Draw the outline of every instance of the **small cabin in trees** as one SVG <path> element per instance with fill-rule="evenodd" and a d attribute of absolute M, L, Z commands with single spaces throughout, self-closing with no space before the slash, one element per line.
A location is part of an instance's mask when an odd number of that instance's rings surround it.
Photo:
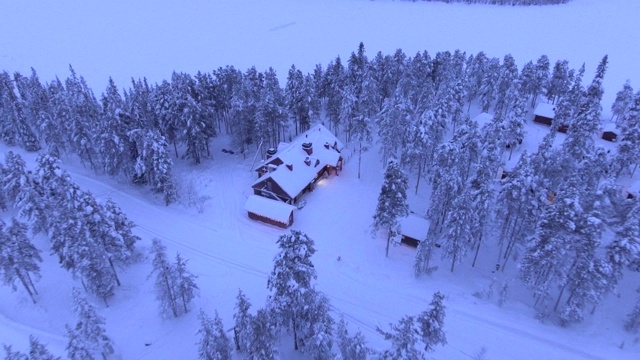
<path fill-rule="evenodd" d="M 283 202 L 256 195 L 250 195 L 245 205 L 245 209 L 248 213 L 250 219 L 259 221 L 283 228 L 286 228 L 293 224 L 294 218 L 293 212 L 295 208 L 293 205 L 290 205 Z"/>
<path fill-rule="evenodd" d="M 401 243 L 410 246 L 416 248 L 422 240 L 426 239 L 428 231 L 430 224 L 429 220 L 411 213 L 407 217 L 401 218 L 399 220 L 401 230 Z"/>
<path fill-rule="evenodd" d="M 541 102 L 539 102 L 534 110 L 534 117 L 533 122 L 546 125 L 551 126 L 554 118 L 555 118 L 555 105 Z"/>
<path fill-rule="evenodd" d="M 277 148 L 272 148 L 267 151 L 266 158 L 255 170 L 259 178 L 251 185 L 254 195 L 266 198 L 289 205 L 295 205 L 300 199 L 302 195 L 313 190 L 316 184 L 321 178 L 339 174 L 343 167 L 344 160 L 341 154 L 344 146 L 331 132 L 322 125 L 318 124 L 301 134 L 290 143 L 280 143 Z M 256 213 L 250 216 L 257 217 Z"/>
<path fill-rule="evenodd" d="M 616 142 L 617 141 L 618 133 L 619 132 L 615 124 L 616 123 L 609 122 L 604 125 L 602 129 L 601 138 L 608 141 L 612 142 Z"/>
<path fill-rule="evenodd" d="M 555 112 L 556 110 L 555 105 L 541 102 L 536 107 L 534 110 L 534 117 L 533 122 L 546 125 L 551 126 L 555 118 Z M 556 131 L 563 133 L 567 133 L 568 129 L 568 124 L 559 124 Z"/>

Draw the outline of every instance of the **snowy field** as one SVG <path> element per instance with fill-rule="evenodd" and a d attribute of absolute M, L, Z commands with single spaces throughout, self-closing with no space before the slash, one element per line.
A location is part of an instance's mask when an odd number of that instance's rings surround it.
<path fill-rule="evenodd" d="M 522 8 L 360 0 L 254 0 L 102 2 L 88 5 L 81 1 L 37 2 L 2 2 L 3 19 L 0 23 L 0 69 L 26 73 L 33 65 L 44 82 L 56 76 L 67 77 L 69 62 L 99 95 L 110 75 L 124 87 L 130 77 L 147 77 L 153 82 L 168 78 L 173 70 L 195 73 L 230 64 L 242 70 L 254 64 L 262 71 L 272 65 L 282 77 L 292 63 L 307 72 L 317 63 L 325 64 L 338 54 L 344 58 L 363 40 L 369 56 L 401 48 L 407 53 L 461 49 L 473 54 L 482 50 L 492 57 L 513 54 L 520 64 L 546 53 L 551 60 L 568 59 L 574 68 L 586 61 L 588 82 L 603 54 L 609 54 L 610 66 L 605 79 L 605 112 L 627 78 L 638 88 L 640 52 L 637 41 L 640 0 L 576 0 L 564 6 Z M 493 253 L 480 253 L 478 270 L 472 270 L 468 261 L 451 274 L 444 263 L 433 276 L 415 279 L 412 267 L 415 250 L 403 246 L 391 248 L 389 259 L 384 257 L 384 239 L 372 239 L 369 228 L 382 179 L 382 167 L 376 148 L 363 156 L 363 179 L 357 180 L 357 158 L 349 160 L 340 176 L 322 180 L 316 190 L 306 196 L 307 206 L 296 212 L 294 228 L 305 232 L 316 241 L 317 252 L 312 259 L 318 271 L 317 287 L 328 295 L 336 314 L 344 313 L 352 330 L 361 329 L 374 349 L 388 346 L 374 328 L 423 311 L 436 290 L 446 295 L 447 314 L 444 322 L 449 345 L 437 348 L 433 359 L 471 359 L 484 347 L 487 359 L 640 359 L 639 340 L 621 330 L 623 321 L 632 306 L 639 278 L 627 276 L 619 287 L 620 296 L 610 295 L 583 323 L 566 329 L 534 320 L 531 296 L 512 278 L 512 295 L 503 307 L 496 306 L 496 299 L 479 299 L 471 294 L 487 289 L 495 277 L 498 285 L 515 273 L 492 273 Z M 192 308 L 219 312 L 226 327 L 230 327 L 238 287 L 246 293 L 256 310 L 264 305 L 267 293 L 266 284 L 276 250 L 275 240 L 285 231 L 249 220 L 242 208 L 257 174 L 251 171 L 252 159 L 220 152 L 229 146 L 230 139 L 223 135 L 212 143 L 214 157 L 197 168 L 178 162 L 174 171 L 183 188 L 193 187 L 200 195 L 209 197 L 202 213 L 178 204 L 167 207 L 146 191 L 92 173 L 71 157 L 62 160 L 75 182 L 101 200 L 111 196 L 137 225 L 136 233 L 144 239 L 137 247 L 147 255 L 152 238 L 161 238 L 172 256 L 177 251 L 189 260 L 189 269 L 197 275 L 202 296 L 196 299 Z M 107 308 L 93 301 L 107 321 L 107 331 L 116 344 L 116 359 L 196 359 L 196 310 L 176 319 L 162 319 L 153 293 L 153 281 L 146 279 L 152 269 L 148 259 L 120 274 L 123 281 Z M 64 323 L 72 323 L 71 288 L 78 285 L 52 256 L 45 256 L 41 280 L 37 285 L 40 295 L 35 306 L 25 293 L 0 286 L 0 343 L 14 344 L 14 349 L 26 350 L 29 334 L 34 334 L 57 355 L 65 354 Z M 523 148 L 534 149 L 547 128 L 530 123 Z M 420 214 L 428 207 L 425 187 L 409 199 L 412 210 Z M 284 359 L 297 358 L 288 339 L 280 348 Z M 48 255 L 48 239 L 38 238 L 33 242 Z M 12 149 L 22 154 L 32 169 L 35 155 Z"/>

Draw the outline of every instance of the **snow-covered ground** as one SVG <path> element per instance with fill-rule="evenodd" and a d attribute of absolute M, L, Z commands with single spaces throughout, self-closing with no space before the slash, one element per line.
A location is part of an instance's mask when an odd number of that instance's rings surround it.
<path fill-rule="evenodd" d="M 88 3 L 68 0 L 42 3 L 29 0 L 2 3 L 3 20 L 0 24 L 0 69 L 27 73 L 30 66 L 36 67 L 42 80 L 66 76 L 69 62 L 99 94 L 110 75 L 123 87 L 130 77 L 146 76 L 153 82 L 169 77 L 172 70 L 194 72 L 231 64 L 242 70 L 255 64 L 261 71 L 272 65 L 282 77 L 292 63 L 306 71 L 339 55 L 344 58 L 363 40 L 370 56 L 380 49 L 387 54 L 400 47 L 407 53 L 460 49 L 475 53 L 482 50 L 495 57 L 511 52 L 519 62 L 534 60 L 545 53 L 553 60 L 566 57 L 574 67 L 587 61 L 586 82 L 603 54 L 611 56 L 606 81 L 605 110 L 625 79 L 639 80 L 636 14 L 640 13 L 640 2 L 631 0 L 577 0 L 565 6 L 524 8 L 358 0 L 276 0 L 156 1 Z M 403 246 L 392 248 L 388 259 L 384 255 L 384 239 L 372 239 L 369 228 L 382 178 L 382 166 L 376 150 L 369 151 L 363 158 L 363 178 L 357 180 L 357 159 L 350 158 L 340 176 L 322 180 L 315 191 L 306 196 L 307 206 L 296 212 L 294 228 L 305 232 L 316 241 L 317 252 L 312 259 L 318 271 L 317 286 L 329 296 L 336 315 L 343 312 L 352 329 L 360 328 L 374 348 L 384 348 L 387 344 L 374 330 L 407 315 L 422 312 L 436 290 L 446 294 L 447 315 L 445 321 L 448 345 L 435 350 L 434 359 L 470 359 L 484 347 L 490 359 L 640 359 L 639 340 L 622 331 L 622 322 L 636 295 L 638 277 L 627 277 L 619 288 L 620 296 L 611 295 L 582 324 L 565 329 L 535 321 L 530 298 L 510 272 L 493 274 L 494 253 L 481 251 L 478 269 L 471 269 L 468 261 L 451 274 L 444 263 L 435 274 L 416 280 L 412 270 L 414 250 Z M 137 246 L 146 254 L 152 238 L 161 238 L 171 255 L 179 252 L 189 260 L 189 269 L 197 275 L 202 294 L 193 305 L 210 313 L 217 309 L 227 327 L 231 325 L 235 296 L 241 287 L 256 308 L 262 307 L 267 296 L 266 282 L 277 249 L 275 241 L 285 231 L 249 220 L 243 206 L 256 175 L 251 169 L 252 159 L 219 151 L 230 146 L 227 136 L 214 139 L 213 158 L 197 168 L 178 162 L 174 173 L 184 188 L 193 187 L 200 195 L 209 197 L 202 213 L 180 205 L 167 206 L 144 190 L 94 174 L 69 157 L 62 161 L 80 187 L 91 190 L 98 199 L 113 198 L 137 225 L 136 231 L 144 240 Z M 196 357 L 196 310 L 178 319 L 162 319 L 153 293 L 153 282 L 147 279 L 151 269 L 148 259 L 128 269 L 108 308 L 93 300 L 107 321 L 107 331 L 114 341 L 119 359 L 171 359 Z M 0 343 L 13 344 L 15 349 L 25 349 L 29 333 L 37 336 L 57 355 L 65 354 L 64 324 L 74 321 L 70 308 L 72 286 L 78 285 L 53 257 L 45 256 L 41 281 L 36 284 L 40 294 L 35 306 L 25 293 L 0 286 Z M 493 299 L 480 299 L 471 294 L 488 289 L 495 276 L 497 286 L 510 279 L 513 294 L 501 309 Z M 548 128 L 530 123 L 523 148 L 533 149 Z M 410 194 L 411 209 L 420 214 L 427 208 L 427 196 L 424 185 L 418 195 Z M 296 358 L 288 341 L 281 346 L 284 358 Z M 40 236 L 33 241 L 48 255 L 48 240 Z M 31 167 L 35 156 L 12 148 L 24 155 Z M 10 149 L 0 146 L 2 154 Z"/>

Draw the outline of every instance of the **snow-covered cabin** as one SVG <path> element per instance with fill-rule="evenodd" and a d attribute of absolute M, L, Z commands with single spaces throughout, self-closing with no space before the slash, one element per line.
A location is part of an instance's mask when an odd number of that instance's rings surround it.
<path fill-rule="evenodd" d="M 421 241 L 426 239 L 428 231 L 430 224 L 429 220 L 411 213 L 406 217 L 399 219 L 401 236 L 401 243 L 405 244 L 412 247 L 417 247 Z"/>
<path fill-rule="evenodd" d="M 553 120 L 555 117 L 555 105 L 547 103 L 539 102 L 534 110 L 534 117 L 533 122 L 543 124 L 550 126 L 552 125 Z"/>
<path fill-rule="evenodd" d="M 252 186 L 254 194 L 278 200 L 290 204 L 295 204 L 305 192 L 312 191 L 317 180 L 324 176 L 336 173 L 342 170 L 343 160 L 341 153 L 344 146 L 332 133 L 321 124 L 317 124 L 299 136 L 290 143 L 279 145 L 278 149 L 274 149 L 267 152 L 267 159 L 256 168 L 259 178 Z"/>
<path fill-rule="evenodd" d="M 245 209 L 248 213 L 249 218 L 283 228 L 289 227 L 294 221 L 293 211 L 296 210 L 294 206 L 285 203 L 281 201 L 275 200 L 260 196 L 254 195 L 250 195 L 245 205 Z"/>
<path fill-rule="evenodd" d="M 609 123 L 604 124 L 602 128 L 601 138 L 608 141 L 612 142 L 616 142 L 617 140 L 618 135 L 619 131 L 616 126 L 616 124 L 612 122 L 607 122 Z"/>
<path fill-rule="evenodd" d="M 555 105 L 547 103 L 542 102 L 537 104 L 536 108 L 534 110 L 534 122 L 551 126 L 555 118 L 555 112 L 556 110 Z M 557 132 L 567 133 L 568 129 L 568 124 L 559 124 L 557 128 Z"/>

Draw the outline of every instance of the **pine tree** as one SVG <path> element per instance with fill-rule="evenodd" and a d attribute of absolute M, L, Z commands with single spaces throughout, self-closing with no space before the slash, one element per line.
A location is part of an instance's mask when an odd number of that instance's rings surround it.
<path fill-rule="evenodd" d="M 5 351 L 5 360 L 29 360 L 28 356 L 18 351 L 13 351 L 11 346 L 5 345 L 3 343 L 3 347 Z"/>
<path fill-rule="evenodd" d="M 274 259 L 274 267 L 268 279 L 267 287 L 271 292 L 268 302 L 275 313 L 277 324 L 281 327 L 293 330 L 294 340 L 294 347 L 297 351 L 299 345 L 299 336 L 303 336 L 304 331 L 309 325 L 304 317 L 306 305 L 304 294 L 312 288 L 312 280 L 316 278 L 316 271 L 310 259 L 315 252 L 314 241 L 305 234 L 293 229 L 290 234 L 282 235 L 277 241 L 279 252 Z"/>
<path fill-rule="evenodd" d="M 19 154 L 16 154 L 9 150 L 5 155 L 5 166 L 3 170 L 3 177 L 2 182 L 3 192 L 7 202 L 10 204 L 15 204 L 23 184 L 26 180 L 26 163 Z"/>
<path fill-rule="evenodd" d="M 27 235 L 28 228 L 26 224 L 19 222 L 16 218 L 12 218 L 11 224 L 5 229 L 4 223 L 0 223 L 1 238 L 0 247 L 0 271 L 3 276 L 3 282 L 7 285 L 11 286 L 14 291 L 16 290 L 16 281 L 20 281 L 34 303 L 36 302 L 34 295 L 38 294 L 33 283 L 32 277 L 40 278 L 40 267 L 38 263 L 42 262 L 40 252 L 31 242 Z"/>
<path fill-rule="evenodd" d="M 112 340 L 106 334 L 104 320 L 80 293 L 79 289 L 73 288 L 73 310 L 77 318 L 77 322 L 73 327 L 66 325 L 69 342 L 67 347 L 69 359 L 94 359 L 99 354 L 104 358 L 114 352 Z"/>
<path fill-rule="evenodd" d="M 187 261 L 182 258 L 178 252 L 173 268 L 175 273 L 174 296 L 178 299 L 182 306 L 183 313 L 187 313 L 189 310 L 188 306 L 195 297 L 199 295 L 199 289 L 195 281 L 196 276 L 189 272 L 186 266 Z"/>
<path fill-rule="evenodd" d="M 332 351 L 333 341 L 333 329 L 334 321 L 330 314 L 330 304 L 328 299 L 325 295 L 313 288 L 303 293 L 304 302 L 306 306 L 301 318 L 303 331 L 301 338 L 302 351 L 308 355 L 311 359 L 320 360 L 336 357 Z"/>
<path fill-rule="evenodd" d="M 425 359 L 424 354 L 417 347 L 420 340 L 419 334 L 416 330 L 415 319 L 411 316 L 405 316 L 401 319 L 400 319 L 397 325 L 390 324 L 391 331 L 387 332 L 379 328 L 376 330 L 387 340 L 391 342 L 391 349 L 385 351 L 382 355 L 381 359 L 400 360 L 416 360 Z"/>
<path fill-rule="evenodd" d="M 350 336 L 347 329 L 347 324 L 342 316 L 336 329 L 337 345 L 340 352 L 341 359 L 346 360 L 366 360 L 371 351 L 366 345 L 366 340 L 359 330 L 354 336 Z"/>
<path fill-rule="evenodd" d="M 250 343 L 252 327 L 253 317 L 249 312 L 251 305 L 247 298 L 241 290 L 239 290 L 236 300 L 234 319 L 234 342 L 236 351 L 245 353 L 249 350 L 251 345 Z"/>
<path fill-rule="evenodd" d="M 29 337 L 30 348 L 29 353 L 29 360 L 61 360 L 61 358 L 53 355 L 49 352 L 45 345 L 40 342 L 35 336 L 31 335 Z"/>
<path fill-rule="evenodd" d="M 427 353 L 434 351 L 434 347 L 437 345 L 446 345 L 447 343 L 446 337 L 443 330 L 445 313 L 445 306 L 443 305 L 444 295 L 437 291 L 434 295 L 430 304 L 430 309 L 423 312 L 417 317 L 416 321 L 421 339 L 425 346 L 424 351 Z"/>
<path fill-rule="evenodd" d="M 616 97 L 612 105 L 611 109 L 613 116 L 616 120 L 616 124 L 620 127 L 622 127 L 622 121 L 618 121 L 625 113 L 627 109 L 633 101 L 634 97 L 634 92 L 629 80 L 627 80 L 620 91 L 616 95 Z"/>
<path fill-rule="evenodd" d="M 166 248 L 159 239 L 154 239 L 152 242 L 152 248 L 151 250 L 154 257 L 152 263 L 153 269 L 152 274 L 155 273 L 156 277 L 155 283 L 156 297 L 160 303 L 162 315 L 173 315 L 173 317 L 177 317 L 181 314 L 179 306 L 179 300 L 176 293 L 175 284 L 175 274 L 173 269 L 167 258 Z"/>
<path fill-rule="evenodd" d="M 130 220 L 128 218 L 116 203 L 109 197 L 106 202 L 100 205 L 106 219 L 110 224 L 113 230 L 122 240 L 121 248 L 118 250 L 122 252 L 122 256 L 117 256 L 117 259 L 126 263 L 129 263 L 135 251 L 135 244 L 142 239 L 138 236 L 133 234 L 132 230 L 136 225 Z"/>
<path fill-rule="evenodd" d="M 550 78 L 548 86 L 546 90 L 546 96 L 548 100 L 555 104 L 557 99 L 564 96 L 568 91 L 570 87 L 569 73 L 570 73 L 568 61 L 564 60 L 558 60 L 555 64 Z"/>
<path fill-rule="evenodd" d="M 611 165 L 614 176 L 618 177 L 623 173 L 629 171 L 633 165 L 632 176 L 639 163 L 640 151 L 640 93 L 634 96 L 633 99 L 626 109 L 620 120 L 621 124 L 621 136 L 616 155 Z"/>
<path fill-rule="evenodd" d="M 639 298 L 633 309 L 631 313 L 629 313 L 626 320 L 624 324 L 624 329 L 631 333 L 637 333 L 640 329 L 640 300 Z"/>
<path fill-rule="evenodd" d="M 82 76 L 78 77 L 70 65 L 70 70 L 71 76 L 65 80 L 66 95 L 69 114 L 64 120 L 69 120 L 66 125 L 68 141 L 71 145 L 72 150 L 76 152 L 83 163 L 88 162 L 90 167 L 95 170 L 98 168 L 99 162 L 96 150 L 99 148 L 94 145 L 92 129 L 96 128 L 98 124 L 100 113 L 100 107 L 92 91 L 90 90 Z"/>
<path fill-rule="evenodd" d="M 198 315 L 200 323 L 200 328 L 197 334 L 200 335 L 200 340 L 198 344 L 198 355 L 200 360 L 231 360 L 231 344 L 224 330 L 222 322 L 217 312 L 214 313 L 214 318 L 212 319 L 201 309 Z"/>
<path fill-rule="evenodd" d="M 504 269 L 506 263 L 518 245 L 523 245 L 526 238 L 534 230 L 540 205 L 539 199 L 540 191 L 535 180 L 530 157 L 525 149 L 521 155 L 516 166 L 501 183 L 501 188 L 496 199 L 497 207 L 495 217 L 497 230 L 499 230 L 498 241 L 499 248 L 498 263 L 505 261 L 500 267 Z"/>
<path fill-rule="evenodd" d="M 115 175 L 130 167 L 126 162 L 130 162 L 131 146 L 127 135 L 130 122 L 128 114 L 124 113 L 124 102 L 113 80 L 109 77 L 109 82 L 106 91 L 102 96 L 102 111 L 100 123 L 95 135 L 95 142 L 98 146 L 100 154 L 103 171 L 110 175 Z"/>
<path fill-rule="evenodd" d="M 443 228 L 445 232 L 443 239 L 444 243 L 443 247 L 442 258 L 452 259 L 451 272 L 453 272 L 455 265 L 461 263 L 465 256 L 472 247 L 474 234 L 471 228 L 475 214 L 474 209 L 470 206 L 472 199 L 470 191 L 466 189 L 453 200 L 450 210 L 445 219 Z"/>
<path fill-rule="evenodd" d="M 408 186 L 408 180 L 406 176 L 395 159 L 392 158 L 388 161 L 384 176 L 384 181 L 378 199 L 378 203 L 373 218 L 374 221 L 372 226 L 374 233 L 380 230 L 384 230 L 387 234 L 386 251 L 386 256 L 388 256 L 390 243 L 395 234 L 393 234 L 398 232 L 399 224 L 398 218 L 407 216 L 409 212 L 408 207 L 406 203 L 407 197 L 406 191 Z"/>
<path fill-rule="evenodd" d="M 275 328 L 269 312 L 263 309 L 259 309 L 252 321 L 252 328 L 250 332 L 251 336 L 249 343 L 249 347 L 246 355 L 248 360 L 274 360 L 279 359 L 278 350 L 275 345 L 278 339 Z"/>

